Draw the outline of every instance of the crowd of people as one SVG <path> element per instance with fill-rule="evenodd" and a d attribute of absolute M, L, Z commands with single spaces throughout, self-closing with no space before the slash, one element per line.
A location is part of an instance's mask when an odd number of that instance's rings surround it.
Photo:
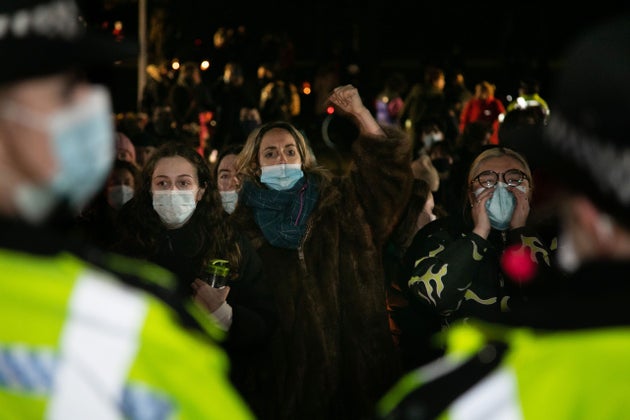
<path fill-rule="evenodd" d="M 627 411 L 629 333 L 624 278 L 630 256 L 626 126 L 630 25 L 624 18 L 593 28 L 567 50 L 567 64 L 552 92 L 553 108 L 543 99 L 535 80 L 524 80 L 517 98 L 506 104 L 494 96 L 495 86 L 485 79 L 468 91 L 461 73 L 450 75 L 438 66 L 427 66 L 422 82 L 410 84 L 396 71 L 374 98 L 363 96 L 359 86 L 337 80 L 319 105 L 335 111 L 327 118 L 305 122 L 299 93 L 289 74 L 267 62 L 261 63 L 256 90 L 248 83 L 240 63 L 228 60 L 219 79 L 207 85 L 196 62 L 185 63 L 174 78 L 162 63 L 149 66 L 152 76 L 136 114 L 116 115 L 108 88 L 93 82 L 83 70 L 135 52 L 84 33 L 75 2 L 36 0 L 26 6 L 0 5 L 0 15 L 13 22 L 0 37 L 0 52 L 17 64 L 0 70 L 0 197 L 0 311 L 6 317 L 0 329 L 0 400 L 8 418 L 78 418 L 185 419 L 335 419 L 528 418 L 624 418 Z M 345 164 L 332 167 L 327 153 L 342 153 Z M 47 24 L 48 10 L 64 25 Z M 18 59 L 25 47 L 33 51 L 33 58 Z"/>

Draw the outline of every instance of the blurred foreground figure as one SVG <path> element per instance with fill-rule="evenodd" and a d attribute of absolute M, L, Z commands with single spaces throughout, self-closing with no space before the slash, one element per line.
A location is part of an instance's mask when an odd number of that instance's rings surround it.
<path fill-rule="evenodd" d="M 625 117 L 630 111 L 627 99 L 630 95 L 630 19 L 625 18 L 594 27 L 578 38 L 568 51 L 564 70 L 555 84 L 554 116 L 545 129 L 543 138 L 531 151 L 557 190 L 557 200 L 546 204 L 558 209 L 561 232 L 558 250 L 558 271 L 547 292 L 511 312 L 502 324 L 479 319 L 453 328 L 447 338 L 448 350 L 446 357 L 409 374 L 381 400 L 378 410 L 379 418 L 404 419 L 450 418 L 455 419 L 609 419 L 626 418 L 630 409 L 630 313 L 625 309 L 630 293 L 627 279 L 630 268 L 630 169 L 629 120 Z"/>
<path fill-rule="evenodd" d="M 74 243 L 71 236 L 61 229 L 61 215 L 75 215 L 103 186 L 114 161 L 114 126 L 109 94 L 105 88 L 86 82 L 71 66 L 89 66 L 127 52 L 114 50 L 104 39 L 86 35 L 74 1 L 2 1 L 0 15 L 4 30 L 0 32 L 0 55 L 10 65 L 0 68 L 0 300 L 0 405 L 3 418 L 38 419 L 173 419 L 252 418 L 251 414 L 228 380 L 228 362 L 225 354 L 214 341 L 222 336 L 214 325 L 200 323 L 202 318 L 193 307 L 187 308 L 171 297 L 175 276 L 156 266 L 101 252 L 83 243 Z M 209 405 L 208 394 L 217 399 Z"/>

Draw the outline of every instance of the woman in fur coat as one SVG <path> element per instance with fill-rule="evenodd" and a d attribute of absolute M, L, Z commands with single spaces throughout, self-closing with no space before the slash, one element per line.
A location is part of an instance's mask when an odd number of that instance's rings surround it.
<path fill-rule="evenodd" d="M 253 407 L 260 419 L 363 419 L 372 417 L 376 401 L 400 374 L 400 362 L 388 326 L 381 252 L 409 197 L 412 180 L 410 167 L 411 145 L 405 134 L 397 128 L 380 126 L 363 103 L 356 88 L 351 85 L 336 87 L 329 97 L 329 103 L 340 113 L 355 123 L 357 139 L 347 138 L 352 143 L 353 161 L 346 176 L 336 177 L 318 164 L 302 133 L 290 123 L 277 121 L 265 124 L 250 135 L 238 159 L 237 165 L 243 182 L 237 206 L 232 217 L 249 235 L 259 252 L 274 295 L 279 322 L 265 366 L 261 366 L 262 383 L 260 397 L 261 404 Z"/>

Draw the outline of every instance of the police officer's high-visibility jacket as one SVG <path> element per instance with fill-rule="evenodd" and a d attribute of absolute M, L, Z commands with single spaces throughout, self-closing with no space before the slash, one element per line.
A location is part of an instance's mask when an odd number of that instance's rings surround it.
<path fill-rule="evenodd" d="M 245 419 L 254 417 L 228 380 L 228 359 L 216 340 L 222 339 L 217 328 L 192 307 L 165 304 L 169 283 L 175 281 L 170 273 L 154 265 L 113 255 L 93 254 L 98 263 L 90 263 L 74 254 L 60 249 L 44 232 L 8 223 L 0 224 L 0 419 L 194 419 Z"/>
<path fill-rule="evenodd" d="M 550 419 L 558 420 L 630 419 L 630 311 L 626 308 L 630 294 L 630 262 L 608 261 L 604 263 L 590 263 L 557 288 L 505 317 L 501 323 L 475 320 L 453 326 L 445 334 L 447 351 L 446 356 L 407 374 L 378 402 L 376 417 L 380 419 Z"/>

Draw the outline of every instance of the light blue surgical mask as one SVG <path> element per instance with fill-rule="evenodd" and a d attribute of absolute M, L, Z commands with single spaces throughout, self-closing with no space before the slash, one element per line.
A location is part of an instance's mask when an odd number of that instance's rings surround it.
<path fill-rule="evenodd" d="M 301 169 L 301 164 L 280 164 L 276 165 L 273 165 L 261 167 L 261 172 L 260 181 L 272 189 L 281 191 L 290 189 L 304 176 L 303 172 Z"/>
<path fill-rule="evenodd" d="M 230 191 L 220 191 L 222 202 L 223 207 L 226 212 L 230 214 L 234 212 L 238 199 L 238 193 L 235 189 Z"/>
<path fill-rule="evenodd" d="M 491 227 L 497 230 L 503 231 L 509 228 L 511 219 L 515 208 L 516 199 L 512 193 L 507 190 L 507 184 L 502 182 L 498 182 L 495 187 L 492 197 L 486 201 L 485 207 L 490 221 Z M 524 192 L 528 190 L 524 187 L 519 185 L 518 189 Z M 481 188 L 474 192 L 477 196 L 484 189 Z"/>
<path fill-rule="evenodd" d="M 90 92 L 75 103 L 49 116 L 43 116 L 37 112 L 15 103 L 4 104 L 1 114 L 3 118 L 9 119 L 34 129 L 47 133 L 50 138 L 51 146 L 58 168 L 52 179 L 46 184 L 21 184 L 15 191 L 15 203 L 21 215 L 31 222 L 37 222 L 45 218 L 57 203 L 65 199 L 72 208 L 78 212 L 103 186 L 111 168 L 115 153 L 114 140 L 114 128 L 110 95 L 104 86 L 93 86 Z"/>

